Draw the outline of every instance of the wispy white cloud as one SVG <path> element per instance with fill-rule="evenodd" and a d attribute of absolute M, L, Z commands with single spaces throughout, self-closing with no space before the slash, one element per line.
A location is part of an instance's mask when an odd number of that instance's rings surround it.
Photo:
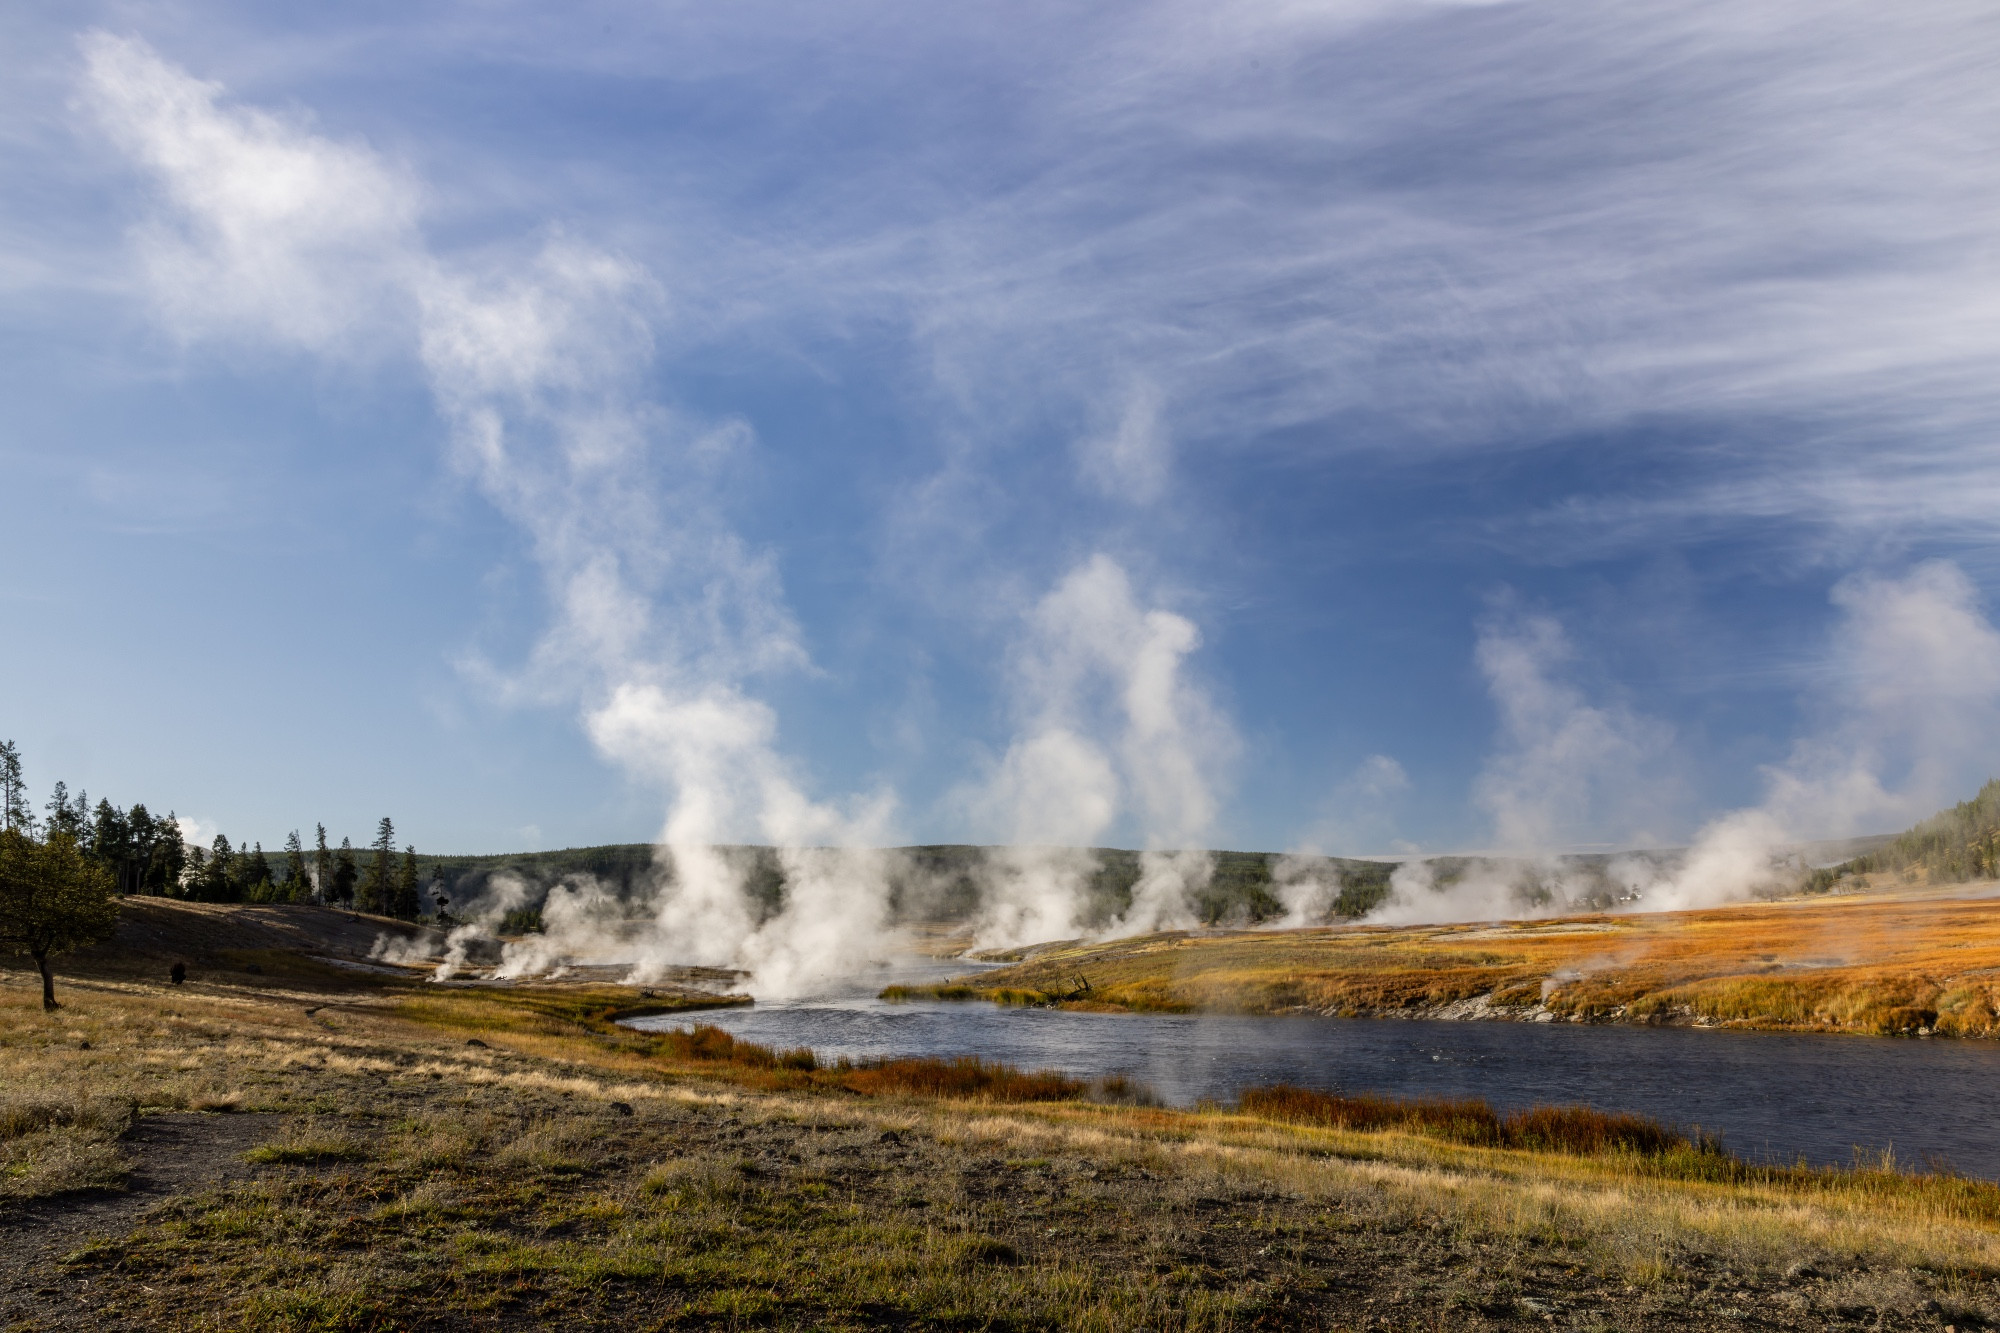
<path fill-rule="evenodd" d="M 799 186 L 831 207 L 762 222 L 722 265 L 747 318 L 868 309 L 906 320 L 949 405 L 992 426 L 984 447 L 1002 449 L 1021 398 L 1073 400 L 1080 420 L 1129 422 L 1129 375 L 1173 389 L 1147 430 L 1096 432 L 1096 441 L 1170 437 L 1182 453 L 1302 426 L 1309 450 L 1501 448 L 1643 421 L 1684 420 L 1697 441 L 1730 443 L 1719 471 L 1696 465 L 1670 495 L 1587 495 L 1540 539 L 1606 545 L 1632 510 L 1679 534 L 1772 522 L 1907 529 L 1937 506 L 1976 533 L 1996 510 L 1957 497 L 1992 493 L 2000 396 L 1986 370 L 2000 346 L 2000 283 L 1984 256 L 2000 211 L 2000 178 L 1990 167 L 2000 33 L 1983 6 L 1956 3 L 1894 13 L 1859 4 L 1649 4 L 1594 11 L 1522 2 L 1503 6 L 1124 6 L 1063 23 L 1080 53 L 1066 60 L 1039 41 L 995 50 L 988 114 L 1008 120 L 1004 155 L 953 169 L 938 158 L 963 122 L 909 133 L 911 155 L 840 163 L 841 187 Z M 884 48 L 881 104 L 936 95 L 916 61 L 966 36 L 952 24 L 922 21 Z M 740 303 L 744 273 L 763 295 Z"/>
<path fill-rule="evenodd" d="M 422 201 L 415 183 L 365 146 L 326 139 L 301 119 L 289 120 L 256 108 L 218 106 L 224 89 L 168 65 L 140 41 L 94 32 L 84 39 L 90 107 L 109 136 L 157 181 L 172 205 L 139 224 L 133 240 L 168 329 L 184 336 L 257 333 L 315 352 L 355 349 L 357 340 L 408 326 L 389 307 L 408 300 L 423 276 L 416 224 Z"/>
<path fill-rule="evenodd" d="M 1595 558 L 1716 535 L 1778 540 L 1809 530 L 1835 572 L 1913 547 L 1990 541 L 1995 532 L 2000 286 L 1988 257 L 2000 206 L 1991 130 L 2000 109 L 2000 26 L 1980 4 L 1641 3 L 1586 11 L 1555 4 L 1051 4 L 995 16 L 898 2 L 589 9 L 596 23 L 519 4 L 430 6 L 386 23 L 257 34 L 248 19 L 195 15 L 181 40 L 274 90 L 253 109 L 114 38 L 99 43 L 97 112 L 163 191 L 135 237 L 157 307 L 188 337 L 254 327 L 256 339 L 351 359 L 419 350 L 469 475 L 532 535 L 560 621 L 508 687 L 547 696 L 645 686 L 690 707 L 718 680 L 754 702 L 763 673 L 799 669 L 805 656 L 769 555 L 689 503 L 750 439 L 743 424 L 664 408 L 651 384 L 661 362 L 698 347 L 834 377 L 825 349 L 860 347 L 917 444 L 882 486 L 882 582 L 1000 639 L 1093 551 L 1196 590 L 1176 606 L 1191 625 L 1219 538 L 1188 540 L 1213 514 L 1185 477 L 1247 451 L 1422 463 L 1588 435 L 1612 461 L 1559 504 L 1516 505 L 1503 485 L 1481 514 L 1439 520 L 1533 561 Z M 632 153 L 577 153 L 582 121 L 543 141 L 435 115 L 386 151 L 361 141 L 374 110 L 358 71 L 413 87 L 460 61 L 553 81 L 587 78 L 622 126 L 640 95 L 676 126 Z M 1642 717 L 1582 694 L 1510 740 L 1483 790 L 1494 818 L 1589 842 L 1655 826 L 1623 800 L 1547 816 L 1498 796 L 1571 750 L 1647 744 Z M 16 293 L 77 280 L 50 226 L 0 260 Z M 1582 688 L 1530 643 L 1522 697 Z M 1137 802 L 1110 731 L 1096 732 L 1120 801 Z M 292 82 L 330 91 L 319 125 L 290 101 Z M 588 243 L 543 220 L 590 218 Z M 7 151 L 35 137 L 11 114 Z M 1051 746 L 1018 764 L 1064 767 Z"/>
<path fill-rule="evenodd" d="M 1483 449 L 1671 417 L 1732 448 L 1661 494 L 1609 487 L 1542 516 L 1532 540 L 1584 549 L 1779 521 L 1903 531 L 1939 516 L 1970 538 L 1990 531 L 1991 448 L 2000 402 L 1987 371 L 2000 342 L 2000 285 L 1984 256 L 2000 207 L 1991 155 L 2000 33 L 1982 5 L 1645 4 L 1583 13 L 1551 3 L 1197 7 L 1173 2 L 1045 9 L 1000 33 L 972 15 L 898 3 L 662 9 L 609 24 L 555 24 L 528 6 L 434 7 L 393 25 L 270 40 L 272 62 L 328 73 L 362 57 L 416 70 L 452 51 L 555 73 L 645 80 L 675 97 L 699 81 L 716 109 L 701 141 L 667 145 L 651 176 L 561 174 L 547 188 L 588 195 L 674 289 L 682 318 L 659 334 L 675 347 L 738 338 L 781 349 L 896 329 L 931 382 L 952 468 L 1010 456 L 1025 426 L 1067 420 L 1090 485 L 1157 495 L 1168 458 L 1293 428 L 1287 448 Z M 275 266 L 363 248 L 410 225 L 409 173 L 325 136 L 311 176 L 344 204 L 317 208 L 287 169 L 284 119 L 240 119 L 230 154 L 269 167 L 233 184 L 198 167 L 217 148 L 187 137 L 181 190 L 233 189 L 234 235 L 152 237 L 155 266 L 230 265 L 223 293 L 286 278 Z M 299 283 L 280 330 L 302 333 L 383 292 L 354 260 L 338 290 Z M 469 140 L 430 149 L 464 158 L 453 187 L 518 210 L 536 187 L 482 163 L 491 146 Z M 952 515 L 993 497 L 974 485 Z"/>

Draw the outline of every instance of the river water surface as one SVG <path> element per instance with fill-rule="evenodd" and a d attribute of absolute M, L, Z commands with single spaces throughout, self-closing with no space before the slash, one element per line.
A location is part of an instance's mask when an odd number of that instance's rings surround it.
<path fill-rule="evenodd" d="M 1229 1099 L 1246 1087 L 1283 1081 L 1313 1088 L 1413 1096 L 1478 1096 L 1505 1110 L 1546 1103 L 1585 1103 L 1721 1133 L 1730 1149 L 1750 1159 L 1848 1164 L 1856 1152 L 1891 1148 L 1905 1165 L 1943 1165 L 1968 1174 L 2000 1180 L 2000 1047 L 1992 1043 L 1563 1024 L 1084 1013 L 998 1008 L 987 1004 L 887 1003 L 861 996 L 839 996 L 694 1015 L 747 1040 L 782 1047 L 810 1046 L 824 1058 L 970 1054 L 1087 1078 L 1122 1073 L 1144 1082 L 1171 1104 Z M 632 1021 L 634 1027 L 662 1029 L 689 1025 L 690 1016 L 663 1016 Z"/>

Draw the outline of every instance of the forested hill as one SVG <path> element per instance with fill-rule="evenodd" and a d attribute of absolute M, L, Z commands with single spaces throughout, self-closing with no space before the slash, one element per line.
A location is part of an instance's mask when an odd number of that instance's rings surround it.
<path fill-rule="evenodd" d="M 468 904 L 504 876 L 515 876 L 530 889 L 529 905 L 538 904 L 545 892 L 568 876 L 586 875 L 624 897 L 649 884 L 654 876 L 656 848 L 648 844 L 622 844 L 554 851 L 485 856 L 418 856 L 421 874 L 427 882 L 434 871 L 454 906 Z M 965 844 L 894 848 L 889 854 L 892 907 L 900 920 L 949 922 L 969 919 L 977 908 L 981 872 L 988 849 Z M 1282 857 L 1275 853 L 1216 851 L 1214 875 L 1195 903 L 1206 922 L 1259 921 L 1282 915 L 1286 909 L 1274 891 L 1274 870 Z M 1336 915 L 1355 919 L 1377 905 L 1386 894 L 1391 864 L 1342 858 L 1301 858 L 1307 867 L 1342 885 L 1333 907 Z M 1140 853 L 1123 849 L 1095 849 L 1098 867 L 1090 885 L 1091 912 L 1109 920 L 1127 907 L 1140 872 Z M 775 849 L 734 845 L 718 849 L 738 865 L 753 896 L 774 909 L 784 894 L 785 872 Z"/>
<path fill-rule="evenodd" d="M 1987 782 L 1973 798 L 1934 816 L 1890 840 L 1887 845 L 1836 869 L 1835 873 L 1906 872 L 1920 874 L 1933 883 L 1952 883 L 2000 876 L 2000 778 Z"/>

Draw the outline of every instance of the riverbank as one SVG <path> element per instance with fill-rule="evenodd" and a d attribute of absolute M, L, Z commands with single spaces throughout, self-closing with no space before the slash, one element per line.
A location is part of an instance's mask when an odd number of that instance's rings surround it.
<path fill-rule="evenodd" d="M 1724 1026 L 1775 1030 L 1991 1038 L 2000 1032 L 2000 891 L 1990 882 L 1939 889 L 1862 892 L 1671 913 L 1594 914 L 1527 921 L 1405 927 L 1351 926 L 1301 930 L 1176 932 L 1103 942 L 1067 942 L 1018 952 L 1009 965 L 934 987 L 897 988 L 884 998 L 990 999 L 1002 1003 L 1145 1011 Z"/>
<path fill-rule="evenodd" d="M 1746 1170 L 1712 1154 L 1544 1151 L 1406 1118 L 1373 1129 L 1312 1121 L 1318 1102 L 1263 1114 L 1126 1105 L 1037 1080 L 954 1078 L 922 1091 L 923 1072 L 874 1076 L 700 1037 L 627 1032 L 604 1021 L 640 998 L 613 988 L 438 989 L 364 975 L 277 979 L 268 971 L 241 983 L 203 979 L 179 988 L 120 976 L 69 981 L 63 1011 L 43 1016 L 26 974 L 0 976 L 0 1086 L 5 1088 L 0 1318 L 23 1328 L 289 1329 L 763 1326 L 785 1328 L 1505 1328 L 1531 1324 L 1587 1328 L 1937 1328 L 2000 1316 L 2000 1188 L 1888 1171 Z"/>

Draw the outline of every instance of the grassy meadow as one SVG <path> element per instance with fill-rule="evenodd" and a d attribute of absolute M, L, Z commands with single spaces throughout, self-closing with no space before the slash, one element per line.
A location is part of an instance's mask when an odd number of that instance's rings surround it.
<path fill-rule="evenodd" d="M 1305 930 L 1175 932 L 1132 939 L 1040 947 L 1008 967 L 963 977 L 953 985 L 890 994 L 1139 1010 L 1537 1018 L 1550 1020 L 1694 1023 L 1808 1031 L 1991 1037 L 2000 1031 L 2000 898 L 1979 896 L 1996 886 L 1972 884 L 1942 889 L 1889 889 L 1670 913 L 1599 914 L 1499 923 L 1409 927 L 1346 926 Z"/>
<path fill-rule="evenodd" d="M 177 989 L 118 968 L 64 984 L 64 1009 L 44 1016 L 27 973 L 0 973 L 0 1327 L 345 1330 L 408 1328 L 930 1328 L 943 1329 L 1970 1328 L 2000 1312 L 2000 1186 L 1864 1163 L 1842 1171 L 1753 1167 L 1649 1122 L 1579 1111 L 1495 1118 L 1476 1103 L 1396 1103 L 1269 1088 L 1233 1107 L 1159 1108 L 1132 1086 L 1089 1084 L 967 1060 L 845 1064 L 742 1044 L 711 1028 L 639 1034 L 610 1021 L 631 1008 L 665 1009 L 688 998 L 605 986 L 449 988 L 324 967 L 289 969 L 270 951 Z M 227 1171 L 149 1194 L 149 1126 L 172 1127 L 184 1148 L 227 1133 Z"/>

